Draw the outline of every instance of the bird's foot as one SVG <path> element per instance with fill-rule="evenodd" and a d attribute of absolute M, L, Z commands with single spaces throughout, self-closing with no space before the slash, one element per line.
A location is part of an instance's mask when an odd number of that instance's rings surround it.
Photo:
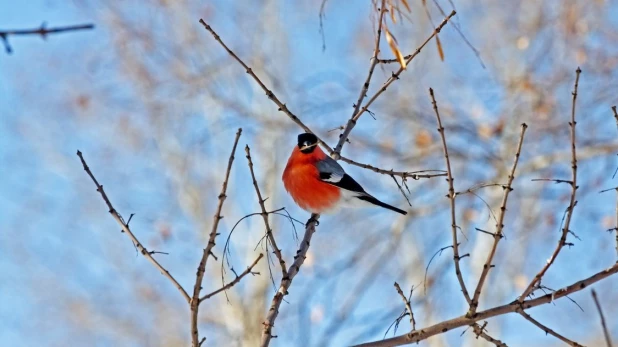
<path fill-rule="evenodd" d="M 319 221 L 313 217 L 313 214 L 312 217 L 309 218 L 305 225 L 306 229 L 312 222 L 315 222 L 315 226 L 319 226 Z"/>

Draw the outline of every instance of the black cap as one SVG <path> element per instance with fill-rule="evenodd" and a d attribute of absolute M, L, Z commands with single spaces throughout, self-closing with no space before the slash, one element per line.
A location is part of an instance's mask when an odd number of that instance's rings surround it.
<path fill-rule="evenodd" d="M 301 150 L 304 146 L 317 144 L 318 140 L 318 139 L 314 134 L 308 133 L 303 133 L 299 135 L 298 136 L 298 146 Z M 312 148 L 308 148 L 302 151 L 309 153 L 313 151 L 315 147 L 315 146 L 310 147 Z"/>

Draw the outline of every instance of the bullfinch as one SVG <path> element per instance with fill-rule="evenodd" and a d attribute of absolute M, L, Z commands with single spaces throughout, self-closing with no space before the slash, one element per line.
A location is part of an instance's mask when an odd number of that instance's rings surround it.
<path fill-rule="evenodd" d="M 333 213 L 342 207 L 366 207 L 372 204 L 406 215 L 406 211 L 382 202 L 366 192 L 352 177 L 345 173 L 344 169 L 333 159 L 324 153 L 319 146 L 317 137 L 309 132 L 298 135 L 298 144 L 294 148 L 283 173 L 282 179 L 286 190 L 300 207 L 308 212 L 321 214 L 326 213 Z"/>

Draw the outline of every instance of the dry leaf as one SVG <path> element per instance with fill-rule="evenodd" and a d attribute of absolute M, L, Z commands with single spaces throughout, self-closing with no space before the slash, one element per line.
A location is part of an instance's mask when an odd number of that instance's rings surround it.
<path fill-rule="evenodd" d="M 397 46 L 396 40 L 390 33 L 388 29 L 385 30 L 386 39 L 392 51 L 396 57 L 403 69 L 406 69 L 406 63 L 404 57 L 401 52 Z"/>
<path fill-rule="evenodd" d="M 442 46 L 439 38 L 437 34 L 436 35 L 436 42 L 438 50 L 438 51 L 441 61 L 444 61 L 444 54 Z"/>
<path fill-rule="evenodd" d="M 396 23 L 396 21 L 394 5 L 391 2 L 390 7 L 390 11 L 391 19 L 393 23 Z"/>
<path fill-rule="evenodd" d="M 403 3 L 406 8 L 408 12 L 411 12 L 411 10 L 406 0 L 401 0 L 402 4 Z M 426 0 L 423 0 L 423 2 L 424 4 Z"/>

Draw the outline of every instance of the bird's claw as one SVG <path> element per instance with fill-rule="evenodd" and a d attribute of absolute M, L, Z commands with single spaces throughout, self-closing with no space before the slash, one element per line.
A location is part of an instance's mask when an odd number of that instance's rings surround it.
<path fill-rule="evenodd" d="M 312 217 L 310 218 L 309 218 L 305 225 L 306 228 L 310 226 L 309 225 L 313 222 L 315 222 L 315 225 L 316 227 L 319 226 L 319 221 L 316 219 Z"/>

